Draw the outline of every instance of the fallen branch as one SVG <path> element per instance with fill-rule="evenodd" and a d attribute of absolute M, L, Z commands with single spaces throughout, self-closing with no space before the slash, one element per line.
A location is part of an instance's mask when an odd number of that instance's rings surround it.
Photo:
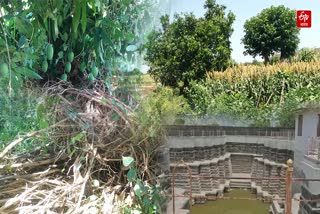
<path fill-rule="evenodd" d="M 13 179 L 29 179 L 33 178 L 38 177 L 40 178 L 48 175 L 51 174 L 62 171 L 59 169 L 48 169 L 48 170 L 41 172 L 34 173 L 32 174 L 22 175 L 18 175 L 4 176 L 0 178 L 0 181 L 8 180 Z"/>
<path fill-rule="evenodd" d="M 83 185 L 82 183 L 81 191 L 79 195 L 75 210 L 78 210 L 80 207 L 83 195 L 84 195 L 85 189 L 87 182 L 89 179 L 95 158 L 96 154 L 96 149 L 93 150 L 93 155 L 90 161 L 88 169 L 85 176 L 83 180 Z"/>
<path fill-rule="evenodd" d="M 10 165 L 0 165 L 0 169 L 8 168 L 12 169 L 17 168 L 23 168 L 23 169 L 27 168 L 31 168 L 43 165 L 45 165 L 53 163 L 59 160 L 63 160 L 67 159 L 67 155 L 63 155 L 63 156 L 45 160 L 25 163 L 17 163 Z"/>

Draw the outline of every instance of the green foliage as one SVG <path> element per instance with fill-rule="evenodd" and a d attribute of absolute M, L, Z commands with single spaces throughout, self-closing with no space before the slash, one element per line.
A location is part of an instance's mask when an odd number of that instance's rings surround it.
<path fill-rule="evenodd" d="M 265 66 L 245 66 L 234 68 L 234 72 L 228 71 L 224 73 L 215 72 L 215 76 L 199 83 L 192 83 L 190 87 L 186 90 L 186 97 L 190 105 L 197 114 L 204 114 L 211 115 L 232 120 L 242 121 L 253 126 L 271 126 L 294 127 L 294 112 L 299 104 L 308 101 L 320 101 L 320 75 L 317 71 L 313 72 L 294 72 L 290 69 L 300 66 L 301 63 L 287 68 L 270 73 Z M 250 70 L 247 74 L 239 72 L 249 68 L 255 72 L 250 74 Z M 304 66 L 301 66 L 302 71 Z"/>
<path fill-rule="evenodd" d="M 91 72 L 90 74 L 89 72 L 88 79 L 90 82 L 94 82 L 95 79 L 93 74 Z"/>
<path fill-rule="evenodd" d="M 198 82 L 192 81 L 189 88 L 186 89 L 186 91 L 185 95 L 191 108 L 192 108 L 195 113 L 200 114 L 206 113 L 209 105 L 210 105 L 212 92 L 209 87 L 206 87 L 205 82 Z"/>
<path fill-rule="evenodd" d="M 232 26 L 235 19 L 234 14 L 230 12 L 226 14 L 226 7 L 222 5 L 218 5 L 214 0 L 207 0 L 205 4 L 206 12 L 204 18 L 196 18 L 193 14 L 175 15 L 173 21 L 169 23 L 169 16 L 163 16 L 161 19 L 162 27 L 162 31 L 155 31 L 149 36 L 149 40 L 146 46 L 147 51 L 145 60 L 146 59 L 150 65 L 149 73 L 158 81 L 164 85 L 180 89 L 180 93 L 183 93 L 183 89 L 189 86 L 191 80 L 199 80 L 204 78 L 206 71 L 217 70 L 222 71 L 230 65 L 231 59 L 230 37 L 233 31 Z"/>
<path fill-rule="evenodd" d="M 252 110 L 254 106 L 254 104 L 252 100 L 248 99 L 247 94 L 245 93 L 225 94 L 227 93 L 222 92 L 222 93 L 216 96 L 215 99 L 212 99 L 210 104 L 208 107 L 208 113 L 214 115 L 218 115 L 216 116 L 223 115 L 232 118 L 236 117 L 240 119 L 246 119 L 250 118 L 250 115 L 248 115 L 248 110 Z M 254 112 L 250 113 L 253 114 Z"/>
<path fill-rule="evenodd" d="M 8 75 L 8 70 L 9 72 L 8 65 L 6 63 L 2 63 L 0 66 L 0 73 L 2 76 L 3 77 L 9 76 Z"/>
<path fill-rule="evenodd" d="M 2 151 L 5 147 L 7 145 L 15 139 L 32 131 L 40 130 L 40 129 L 48 127 L 48 125 L 54 123 L 54 118 L 49 118 L 47 102 L 39 95 L 41 94 L 37 89 L 33 88 L 32 90 L 26 87 L 22 90 L 16 90 L 16 93 L 12 93 L 10 97 L 3 91 L 5 87 L 0 87 L 0 110 L 0 151 Z M 42 140 L 36 139 L 30 139 L 16 146 L 14 149 L 15 155 L 26 151 L 34 151 L 38 147 L 43 145 L 46 143 L 46 139 L 40 139 Z"/>
<path fill-rule="evenodd" d="M 132 187 L 131 192 L 133 194 L 129 194 L 126 200 L 128 202 L 134 201 L 138 203 L 127 203 L 124 212 L 126 214 L 136 213 L 143 214 L 147 214 L 160 213 L 162 204 L 165 203 L 165 197 L 161 190 L 160 186 L 156 185 L 155 186 L 151 185 L 146 182 L 144 182 L 138 177 L 137 170 L 134 165 L 134 159 L 130 156 L 126 157 L 122 157 L 123 165 L 130 168 L 127 173 L 127 179 L 131 187 Z"/>
<path fill-rule="evenodd" d="M 82 67 L 80 72 L 80 65 L 83 61 L 88 66 L 96 65 L 100 71 L 98 77 L 104 80 L 117 73 L 128 70 L 128 67 L 120 69 L 120 65 L 127 64 L 132 64 L 141 42 L 143 34 L 142 26 L 146 23 L 148 12 L 140 13 L 150 6 L 149 1 L 143 1 L 133 0 L 125 1 L 117 0 L 113 1 L 79 0 L 75 1 L 69 0 L 39 1 L 35 0 L 27 1 L 5 1 L 0 1 L 0 8 L 1 13 L 0 20 L 1 27 L 0 32 L 0 63 L 7 63 L 12 74 L 11 79 L 6 79 L 13 87 L 15 79 L 25 77 L 38 79 L 43 78 L 55 80 L 63 75 L 65 66 L 66 72 L 70 72 L 69 81 L 76 83 L 86 78 L 88 74 Z M 48 69 L 43 69 L 42 62 L 47 59 L 49 60 Z M 130 46 L 136 46 L 135 50 L 125 50 Z M 21 67 L 25 68 L 20 73 L 17 69 Z M 67 63 L 71 63 L 71 67 Z"/>
<path fill-rule="evenodd" d="M 309 62 L 315 61 L 315 58 L 316 54 L 314 50 L 310 49 L 303 48 L 305 49 L 301 49 L 299 52 L 297 58 L 298 56 L 298 61 Z"/>
<path fill-rule="evenodd" d="M 132 157 L 128 156 L 123 156 L 122 159 L 123 165 L 126 167 L 130 167 L 128 166 L 133 167 L 134 163 L 134 159 Z"/>
<path fill-rule="evenodd" d="M 243 54 L 248 54 L 254 56 L 252 57 L 260 56 L 264 59 L 265 63 L 269 63 L 270 57 L 276 53 L 280 53 L 280 60 L 287 59 L 295 54 L 299 41 L 298 34 L 299 36 L 299 28 L 296 27 L 295 14 L 295 10 L 291 10 L 282 6 L 272 6 L 263 10 L 256 16 L 246 21 L 244 25 L 245 35 L 242 41 L 246 50 Z"/>
<path fill-rule="evenodd" d="M 165 87 L 163 88 L 158 88 L 154 93 L 147 95 L 149 96 L 142 101 L 140 108 L 136 112 L 136 118 L 138 122 L 141 126 L 141 130 L 142 129 L 148 130 L 149 136 L 154 137 L 157 133 L 161 134 L 161 131 L 157 132 L 162 128 L 161 124 L 172 123 L 177 115 L 181 115 L 192 111 L 187 103 L 185 98 L 174 93 L 174 90 Z"/>
<path fill-rule="evenodd" d="M 280 62 L 280 56 L 278 55 L 273 55 L 270 60 L 270 64 L 273 65 L 274 65 Z"/>

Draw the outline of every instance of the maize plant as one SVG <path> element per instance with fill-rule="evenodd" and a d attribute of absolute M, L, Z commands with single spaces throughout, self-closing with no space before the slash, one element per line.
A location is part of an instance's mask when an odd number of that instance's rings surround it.
<path fill-rule="evenodd" d="M 271 120 L 277 120 L 278 125 L 285 126 L 293 126 L 293 113 L 295 106 L 299 103 L 311 100 L 320 100 L 320 61 L 314 61 L 310 62 L 299 62 L 289 63 L 285 62 L 274 65 L 261 66 L 259 65 L 240 65 L 229 68 L 224 72 L 208 72 L 206 80 L 192 84 L 188 89 L 187 97 L 189 102 L 197 113 L 206 114 L 224 114 L 242 119 L 250 120 L 254 124 L 270 126 Z"/>

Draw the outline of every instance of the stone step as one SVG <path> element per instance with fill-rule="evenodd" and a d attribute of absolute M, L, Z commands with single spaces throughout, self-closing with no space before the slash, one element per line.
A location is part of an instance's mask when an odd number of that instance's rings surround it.
<path fill-rule="evenodd" d="M 250 184 L 236 183 L 230 183 L 230 187 L 233 188 L 237 188 L 250 189 L 251 188 Z"/>
<path fill-rule="evenodd" d="M 250 180 L 242 179 L 244 180 L 238 179 L 231 179 L 230 182 L 230 187 L 233 188 L 245 188 L 249 189 L 251 188 L 251 184 Z"/>
<path fill-rule="evenodd" d="M 232 183 L 231 185 L 230 183 L 230 188 L 237 188 L 250 189 L 251 188 L 250 185 L 238 184 Z"/>

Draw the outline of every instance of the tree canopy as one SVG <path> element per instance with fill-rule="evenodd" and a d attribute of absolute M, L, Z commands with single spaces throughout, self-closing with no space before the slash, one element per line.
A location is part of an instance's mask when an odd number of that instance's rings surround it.
<path fill-rule="evenodd" d="M 165 85 L 180 89 L 180 93 L 183 93 L 183 89 L 187 87 L 192 80 L 198 80 L 204 77 L 206 72 L 213 70 L 222 71 L 226 69 L 231 61 L 230 56 L 232 50 L 230 46 L 230 37 L 233 31 L 232 25 L 235 19 L 235 15 L 231 12 L 226 13 L 226 7 L 223 5 L 216 4 L 215 0 L 207 0 L 204 7 L 207 10 L 203 18 L 197 18 L 191 13 L 181 15 L 175 14 L 171 23 L 168 15 L 161 18 L 162 30 L 155 31 L 149 36 L 149 40 L 146 45 L 147 52 L 145 60 L 150 64 L 149 73 L 158 81 Z"/>
<path fill-rule="evenodd" d="M 276 53 L 280 53 L 280 60 L 286 59 L 294 55 L 299 43 L 299 28 L 296 27 L 295 15 L 295 11 L 285 7 L 283 5 L 279 6 L 272 6 L 261 11 L 258 15 L 253 17 L 245 22 L 244 27 L 245 37 L 241 40 L 244 45 L 245 49 L 244 55 L 248 54 L 254 56 L 252 57 L 261 56 L 264 60 L 265 64 L 269 62 L 271 56 Z"/>
<path fill-rule="evenodd" d="M 73 83 L 81 83 L 86 79 L 93 81 L 97 79 L 106 80 L 106 84 L 110 86 L 110 76 L 120 73 L 128 72 L 133 70 L 138 49 L 144 36 L 144 28 L 151 27 L 150 15 L 146 9 L 151 7 L 149 1 L 127 0 L 100 1 L 90 0 L 66 0 L 44 1 L 33 0 L 23 1 L 13 0 L 15 1 L 0 1 L 0 56 L 0 64 L 6 68 L 1 70 L 12 72 L 12 86 L 17 85 L 16 81 L 24 77 L 47 80 L 67 80 Z"/>

